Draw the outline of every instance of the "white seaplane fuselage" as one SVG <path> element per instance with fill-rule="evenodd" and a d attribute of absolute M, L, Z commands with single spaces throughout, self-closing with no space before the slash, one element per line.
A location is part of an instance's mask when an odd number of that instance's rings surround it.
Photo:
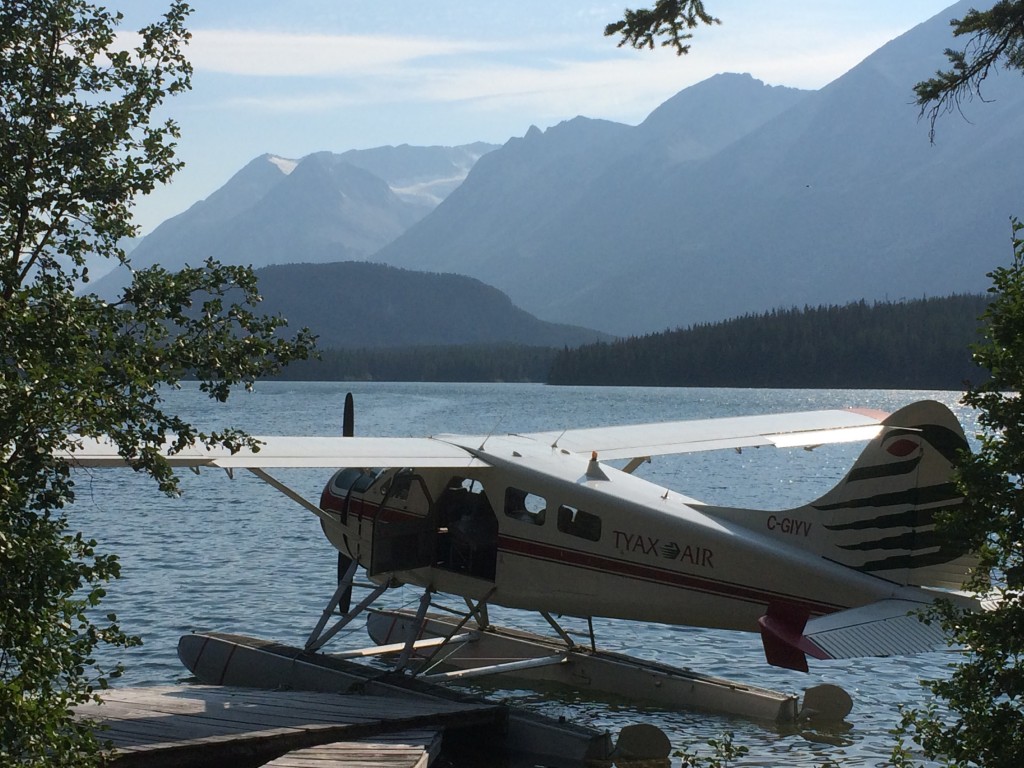
<path fill-rule="evenodd" d="M 914 653 L 946 643 L 939 629 L 916 620 L 915 612 L 933 602 L 937 590 L 958 589 L 976 561 L 937 527 L 939 518 L 965 503 L 952 478 L 957 457 L 969 448 L 961 426 L 949 408 L 935 401 L 919 401 L 888 415 L 865 411 L 833 410 L 482 437 L 445 435 L 429 438 L 268 436 L 257 451 L 168 446 L 167 459 L 172 466 L 248 469 L 319 517 L 329 540 L 347 563 L 336 597 L 343 606 L 358 562 L 378 585 L 404 583 L 477 601 L 476 612 L 488 603 L 567 616 L 600 617 L 760 632 L 769 663 L 805 671 L 807 655 L 819 659 Z M 805 447 L 848 440 L 869 441 L 845 477 L 821 498 L 782 512 L 707 505 L 631 474 L 650 456 L 747 447 Z M 337 467 L 316 505 L 268 474 L 268 468 Z M 74 440 L 67 460 L 81 466 L 124 466 L 125 456 L 107 440 Z M 629 461 L 620 471 L 603 461 Z M 977 601 L 965 595 L 962 605 L 975 609 Z"/>
<path fill-rule="evenodd" d="M 325 491 L 320 505 L 333 519 L 323 524 L 326 535 L 342 553 L 361 563 L 375 580 L 391 579 L 506 606 L 576 616 L 592 616 L 752 631 L 770 606 L 781 606 L 813 617 L 891 597 L 919 598 L 919 588 L 903 587 L 829 561 L 808 548 L 818 522 L 799 512 L 715 509 L 626 472 L 524 439 L 490 436 L 480 448 L 460 443 L 487 466 L 452 469 L 385 469 L 363 492 Z M 433 504 L 454 483 L 473 508 L 463 517 L 447 518 L 443 503 Z M 410 492 L 403 496 L 389 491 L 399 471 L 411 477 Z M 532 500 L 532 510 L 509 505 L 525 493 Z"/>

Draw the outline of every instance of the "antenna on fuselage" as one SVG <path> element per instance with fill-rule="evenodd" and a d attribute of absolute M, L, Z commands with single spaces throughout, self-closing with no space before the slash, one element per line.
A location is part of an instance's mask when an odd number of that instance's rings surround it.
<path fill-rule="evenodd" d="M 478 449 L 479 451 L 483 451 L 486 443 L 494 433 L 497 427 L 493 428 L 484 438 L 481 442 Z"/>
<path fill-rule="evenodd" d="M 489 431 L 480 444 L 478 450 L 483 451 L 486 443 L 499 429 L 502 423 L 503 417 L 499 417 L 493 428 Z"/>

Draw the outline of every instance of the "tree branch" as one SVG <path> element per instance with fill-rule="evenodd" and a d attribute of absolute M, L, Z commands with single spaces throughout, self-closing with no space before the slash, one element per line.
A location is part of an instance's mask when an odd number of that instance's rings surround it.
<path fill-rule="evenodd" d="M 986 12 L 972 10 L 961 19 L 955 19 L 950 22 L 956 37 L 970 35 L 963 50 L 946 49 L 945 54 L 952 66 L 949 70 L 938 70 L 933 78 L 920 82 L 914 88 L 921 116 L 928 118 L 930 140 L 934 141 L 936 121 L 940 115 L 960 110 L 963 101 L 981 97 L 981 85 L 995 67 L 1002 62 L 1007 68 L 1024 69 L 1024 0 L 1002 0 Z"/>
<path fill-rule="evenodd" d="M 607 25 L 604 32 L 605 36 L 621 35 L 618 47 L 628 45 L 637 49 L 653 49 L 655 38 L 664 37 L 660 45 L 674 47 L 678 56 L 689 52 L 691 46 L 684 41 L 692 39 L 692 34 L 688 31 L 696 28 L 701 24 L 710 26 L 720 24 L 720 20 L 706 13 L 702 0 L 658 0 L 653 8 L 625 9 L 621 20 Z"/>

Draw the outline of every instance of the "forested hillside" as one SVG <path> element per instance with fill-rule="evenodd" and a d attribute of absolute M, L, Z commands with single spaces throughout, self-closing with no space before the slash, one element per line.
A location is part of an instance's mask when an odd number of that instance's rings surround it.
<path fill-rule="evenodd" d="M 365 262 L 336 262 L 330 263 L 273 265 L 257 270 L 264 312 L 287 317 L 292 328 L 307 327 L 318 335 L 321 349 L 400 347 L 423 347 L 453 345 L 516 345 L 549 347 L 576 346 L 611 337 L 606 334 L 580 327 L 544 322 L 512 304 L 507 295 L 474 279 L 460 275 L 425 273 Z"/>
<path fill-rule="evenodd" d="M 868 304 L 864 301 L 844 306 L 825 306 L 781 310 L 678 330 L 563 350 L 556 357 L 548 379 L 551 384 L 767 387 L 960 389 L 966 379 L 977 382 L 984 374 L 972 361 L 969 348 L 977 339 L 978 319 L 988 302 L 985 296 L 965 295 L 942 298 Z"/>
<path fill-rule="evenodd" d="M 280 378 L 291 380 L 459 382 L 545 382 L 557 348 L 499 344 L 482 345 L 457 345 L 348 349 L 329 349 L 322 351 L 320 360 L 299 361 L 290 365 L 280 374 Z"/>
<path fill-rule="evenodd" d="M 570 349 L 506 344 L 490 344 L 324 349 L 319 360 L 294 363 L 282 375 L 294 380 L 326 380 L 535 382 L 593 385 L 948 389 L 961 389 L 965 380 L 979 381 L 984 373 L 972 363 L 969 348 L 977 339 L 978 318 L 988 302 L 985 296 L 964 295 L 935 299 L 781 310 L 716 323 Z"/>

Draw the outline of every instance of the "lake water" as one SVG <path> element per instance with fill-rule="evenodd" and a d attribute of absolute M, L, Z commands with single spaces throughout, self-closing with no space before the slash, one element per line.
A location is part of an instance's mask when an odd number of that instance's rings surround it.
<path fill-rule="evenodd" d="M 120 685 L 172 684 L 189 678 L 176 656 L 177 637 L 194 630 L 235 632 L 301 645 L 333 590 L 336 554 L 323 537 L 317 519 L 245 471 L 231 479 L 219 470 L 183 474 L 181 499 L 165 498 L 147 479 L 122 469 L 78 473 L 78 500 L 70 512 L 71 525 L 101 542 L 101 550 L 120 555 L 124 577 L 112 585 L 103 607 L 117 612 L 126 630 L 142 636 L 144 646 L 121 655 L 128 669 Z M 390 436 L 525 431 L 852 406 L 891 410 L 920 398 L 938 399 L 953 408 L 972 435 L 972 415 L 958 405 L 959 392 L 599 388 L 509 384 L 275 383 L 260 383 L 254 393 L 238 392 L 224 406 L 209 401 L 193 386 L 167 394 L 168 407 L 207 429 L 234 425 L 256 434 L 339 435 L 345 391 L 355 393 L 357 434 Z M 919 679 L 942 676 L 951 654 L 937 653 L 909 658 L 814 662 L 808 675 L 767 666 L 756 634 L 594 620 L 599 646 L 794 693 L 821 682 L 840 685 L 855 698 L 848 728 L 832 732 L 780 730 L 737 719 L 638 706 L 634 702 L 583 700 L 566 691 L 557 695 L 515 690 L 504 694 L 540 711 L 615 732 L 631 722 L 650 722 L 664 729 L 675 747 L 708 754 L 705 741 L 730 730 L 751 751 L 737 766 L 820 765 L 830 759 L 847 766 L 886 765 L 899 706 L 925 702 Z M 860 445 L 825 446 L 814 451 L 761 449 L 658 458 L 637 473 L 706 502 L 758 508 L 787 508 L 816 498 L 840 479 L 861 449 Z M 330 472 L 280 469 L 273 473 L 315 502 Z M 547 624 L 532 615 L 495 611 L 494 620 L 544 632 Z M 415 606 L 419 592 L 402 589 L 386 593 L 391 606 Z M 357 627 L 337 644 L 369 645 L 364 629 Z"/>

